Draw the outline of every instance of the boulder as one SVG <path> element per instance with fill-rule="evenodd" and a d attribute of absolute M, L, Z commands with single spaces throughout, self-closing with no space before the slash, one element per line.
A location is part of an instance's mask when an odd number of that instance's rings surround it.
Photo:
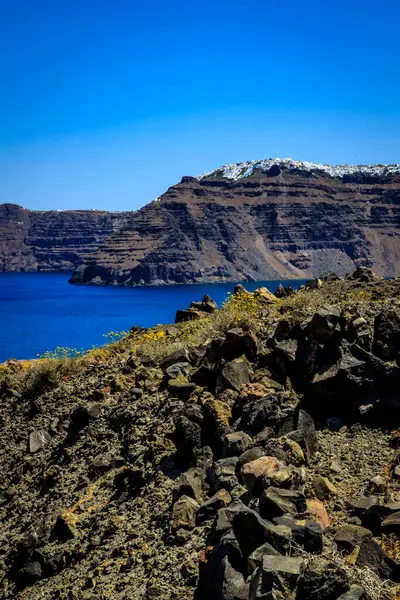
<path fill-rule="evenodd" d="M 270 520 L 285 514 L 290 514 L 297 515 L 306 512 L 307 508 L 306 500 L 304 494 L 301 492 L 293 490 L 287 490 L 271 486 L 265 490 L 264 490 L 260 498 L 259 509 L 262 517 Z"/>
<path fill-rule="evenodd" d="M 298 415 L 296 429 L 286 434 L 287 437 L 297 442 L 303 449 L 307 462 L 309 462 L 317 448 L 317 441 L 315 425 L 313 419 L 308 413 L 301 409 L 300 408 Z"/>
<path fill-rule="evenodd" d="M 50 541 L 56 540 L 62 542 L 76 538 L 78 536 L 78 532 L 76 528 L 76 519 L 73 514 L 69 515 L 59 515 L 52 529 L 51 534 Z"/>
<path fill-rule="evenodd" d="M 258 446 L 262 446 L 267 445 L 270 439 L 275 437 L 275 433 L 274 428 L 270 426 L 266 426 L 258 433 L 253 438 L 254 443 Z"/>
<path fill-rule="evenodd" d="M 372 270 L 366 267 L 362 266 L 358 266 L 354 272 L 348 277 L 349 279 L 367 283 L 373 282 L 378 280 L 379 278 Z"/>
<path fill-rule="evenodd" d="M 217 311 L 218 309 L 218 305 L 209 295 L 205 294 L 201 302 L 192 302 L 190 306 L 190 308 L 210 314 Z"/>
<path fill-rule="evenodd" d="M 241 387 L 250 382 L 250 376 L 247 361 L 243 359 L 236 359 L 226 363 L 217 381 L 216 389 L 217 393 L 222 390 L 228 388 L 238 391 L 240 391 Z"/>
<path fill-rule="evenodd" d="M 400 316 L 394 309 L 385 308 L 376 315 L 374 323 L 374 335 L 372 349 L 374 354 L 386 361 L 394 360 L 398 356 L 400 349 Z"/>
<path fill-rule="evenodd" d="M 300 445 L 295 441 L 285 436 L 279 438 L 270 442 L 272 444 L 276 445 L 276 447 L 281 449 L 284 453 L 288 463 L 298 467 L 304 465 L 305 461 L 305 456 L 303 451 Z"/>
<path fill-rule="evenodd" d="M 34 583 L 42 578 L 42 567 L 39 561 L 32 561 L 23 566 L 18 572 L 18 582 L 21 587 L 27 587 L 33 585 Z"/>
<path fill-rule="evenodd" d="M 176 311 L 175 322 L 177 324 L 190 321 L 199 320 L 204 317 L 205 313 L 197 310 L 193 308 L 188 308 L 190 309 L 178 310 Z"/>
<path fill-rule="evenodd" d="M 228 434 L 232 433 L 232 429 L 230 425 L 231 415 L 231 409 L 228 403 L 216 398 L 210 394 L 206 394 L 202 400 L 203 411 L 205 417 L 203 427 L 203 437 L 212 448 L 217 456 L 221 456 L 224 452 L 225 441 Z"/>
<path fill-rule="evenodd" d="M 262 519 L 259 514 L 243 505 L 236 508 L 233 514 L 232 525 L 235 536 L 240 546 L 243 556 L 247 557 L 259 547 L 267 542 L 279 552 L 283 554 L 289 550 L 291 539 L 291 532 L 288 527 L 276 525 Z"/>
<path fill-rule="evenodd" d="M 249 592 L 249 585 L 246 583 L 242 573 L 242 558 L 236 540 L 231 535 L 227 535 L 215 548 L 210 548 L 200 553 L 199 568 L 199 581 L 196 593 L 196 600 L 248 600 Z"/>
<path fill-rule="evenodd" d="M 161 365 L 164 369 L 168 368 L 168 367 L 177 363 L 190 362 L 189 351 L 185 348 L 181 348 L 176 350 L 163 359 Z"/>
<path fill-rule="evenodd" d="M 246 463 L 241 469 L 241 477 L 244 483 L 253 496 L 260 496 L 263 489 L 271 485 L 289 487 L 298 475 L 296 468 L 291 466 L 287 466 L 274 457 L 268 456 L 263 456 L 251 462 Z"/>
<path fill-rule="evenodd" d="M 280 468 L 280 464 L 277 458 L 267 456 L 263 456 L 253 461 L 248 462 L 242 466 L 240 474 L 245 485 L 249 491 L 258 491 L 261 493 L 263 478 L 272 478 L 273 474 Z M 258 490 L 254 490 L 257 486 Z"/>
<path fill-rule="evenodd" d="M 239 396 L 236 403 L 236 410 L 241 410 L 244 405 L 250 403 L 255 400 L 259 399 L 263 397 L 269 392 L 270 386 L 266 386 L 260 382 L 254 383 L 249 383 L 245 385 L 241 388 Z M 281 387 L 278 383 L 277 386 Z"/>
<path fill-rule="evenodd" d="M 330 526 L 331 522 L 325 507 L 323 503 L 319 500 L 315 499 L 307 499 L 307 512 L 321 527 L 324 532 Z"/>
<path fill-rule="evenodd" d="M 322 558 L 317 558 L 306 565 L 299 579 L 296 596 L 296 600 L 337 600 L 337 597 L 349 590 L 349 582 L 345 571 L 327 560 Z"/>
<path fill-rule="evenodd" d="M 350 590 L 341 595 L 337 600 L 371 600 L 370 596 L 367 593 L 363 587 L 356 585 L 350 586 Z"/>
<path fill-rule="evenodd" d="M 176 531 L 181 528 L 186 529 L 194 529 L 196 522 L 196 516 L 200 506 L 194 499 L 187 496 L 182 496 L 173 504 L 172 515 L 172 529 Z"/>
<path fill-rule="evenodd" d="M 400 512 L 395 512 L 384 519 L 381 524 L 381 533 L 394 534 L 398 537 L 400 537 Z"/>
<path fill-rule="evenodd" d="M 338 528 L 334 538 L 337 546 L 340 551 L 345 551 L 349 553 L 353 551 L 355 547 L 360 545 L 364 538 L 368 537 L 372 537 L 372 533 L 367 529 L 363 527 L 355 525 L 345 524 Z"/>
<path fill-rule="evenodd" d="M 280 299 L 285 298 L 286 298 L 288 294 L 282 284 L 280 282 L 275 292 L 275 296 Z"/>
<path fill-rule="evenodd" d="M 322 279 L 316 278 L 315 279 L 311 279 L 306 281 L 305 285 L 305 289 L 308 290 L 312 290 L 319 289 L 323 286 L 323 282 Z"/>
<path fill-rule="evenodd" d="M 201 427 L 186 417 L 182 415 L 176 419 L 175 428 L 173 435 L 173 440 L 177 449 L 178 456 L 186 462 L 190 462 L 193 458 L 194 454 L 194 450 L 201 447 Z"/>
<path fill-rule="evenodd" d="M 236 432 L 230 433 L 225 436 L 223 444 L 223 453 L 225 457 L 234 456 L 239 456 L 243 454 L 252 444 L 252 438 L 246 433 L 242 431 L 238 431 Z"/>
<path fill-rule="evenodd" d="M 204 488 L 204 478 L 202 472 L 195 468 L 192 468 L 181 474 L 180 478 L 174 491 L 174 501 L 178 500 L 181 496 L 185 495 L 190 497 L 200 504 L 203 504 Z"/>
<path fill-rule="evenodd" d="M 393 578 L 398 582 L 398 569 L 395 561 L 389 558 L 379 544 L 369 537 L 364 537 L 359 547 L 359 550 L 356 561 L 356 565 L 361 568 L 366 567 L 370 569 L 379 577 L 383 579 L 389 579 Z"/>
<path fill-rule="evenodd" d="M 230 361 L 245 355 L 248 360 L 254 360 L 257 354 L 258 348 L 258 341 L 257 337 L 253 332 L 239 328 L 234 328 L 227 332 L 224 340 L 219 349 L 220 355 L 224 360 Z"/>
<path fill-rule="evenodd" d="M 219 510 L 227 507 L 232 501 L 231 495 L 228 491 L 224 489 L 220 489 L 214 495 L 201 505 L 197 514 L 197 520 L 202 521 L 207 519 L 212 518 L 217 514 Z"/>
<path fill-rule="evenodd" d="M 371 507 L 377 504 L 378 498 L 375 496 L 370 496 L 368 497 L 362 496 L 359 498 L 350 505 L 355 515 L 359 516 Z M 399 507 L 400 510 L 400 504 Z"/>
<path fill-rule="evenodd" d="M 309 400 L 315 412 L 319 411 L 321 416 L 330 417 L 333 411 L 337 417 L 346 419 L 355 418 L 360 404 L 360 397 L 367 395 L 371 388 L 370 371 L 365 359 L 365 355 L 358 358 L 348 352 L 348 347 L 344 345 L 343 347 L 336 348 L 334 355 L 326 355 L 320 358 L 320 364 L 309 385 Z"/>
<path fill-rule="evenodd" d="M 371 531 L 375 535 L 380 535 L 381 525 L 384 520 L 391 515 L 399 511 L 400 511 L 400 503 L 389 503 L 384 505 L 377 504 L 373 504 L 363 512 L 360 516 L 363 526 Z"/>
<path fill-rule="evenodd" d="M 256 433 L 259 432 L 267 426 L 273 427 L 278 434 L 285 434 L 294 429 L 296 423 L 299 404 L 299 399 L 295 393 L 286 391 L 280 392 L 270 391 L 265 396 L 243 404 L 240 418 L 235 422 L 235 426 L 245 429 L 250 429 Z"/>
<path fill-rule="evenodd" d="M 268 598 L 271 600 L 279 600 L 283 598 L 287 599 L 291 598 L 299 576 L 303 562 L 302 558 L 270 555 L 264 555 L 262 564 L 255 572 L 252 577 L 250 584 L 249 600 L 259 600 Z"/>
<path fill-rule="evenodd" d="M 190 373 L 190 364 L 186 362 L 179 362 L 169 366 L 165 370 L 165 374 L 168 379 L 174 379 L 180 376 L 189 377 Z"/>
<path fill-rule="evenodd" d="M 249 555 L 248 560 L 248 570 L 250 574 L 258 567 L 262 565 L 262 562 L 265 555 L 281 556 L 279 552 L 269 543 L 264 543 L 263 545 L 257 548 Z"/>
<path fill-rule="evenodd" d="M 190 381 L 185 375 L 179 375 L 174 378 L 168 381 L 168 390 L 171 395 L 183 400 L 187 400 L 196 387 L 196 384 Z"/>
<path fill-rule="evenodd" d="M 30 453 L 34 453 L 43 448 L 48 444 L 51 439 L 50 435 L 47 431 L 43 430 L 36 430 L 31 432 L 29 436 L 29 440 L 28 447 Z"/>
<path fill-rule="evenodd" d="M 334 496 L 338 493 L 336 488 L 328 478 L 320 475 L 316 475 L 313 480 L 312 487 L 316 497 L 320 500 L 328 499 L 332 496 Z"/>
<path fill-rule="evenodd" d="M 230 491 L 239 484 L 236 475 L 236 471 L 238 460 L 237 456 L 226 458 L 220 459 L 213 464 L 209 471 L 210 480 L 214 490 L 217 491 L 223 488 Z"/>
<path fill-rule="evenodd" d="M 234 295 L 236 295 L 249 294 L 249 293 L 244 287 L 242 284 L 236 284 L 234 288 Z"/>
<path fill-rule="evenodd" d="M 319 309 L 314 315 L 309 323 L 305 326 L 305 333 L 312 338 L 323 344 L 331 341 L 334 335 L 340 335 L 340 328 L 339 323 L 341 314 L 339 308 L 332 306 L 326 306 Z"/>
<path fill-rule="evenodd" d="M 269 290 L 264 286 L 258 288 L 254 291 L 254 295 L 263 301 L 264 303 L 269 304 L 274 304 L 278 302 L 278 298 Z"/>
<path fill-rule="evenodd" d="M 273 521 L 276 525 L 284 526 L 290 529 L 293 541 L 298 545 L 303 547 L 305 551 L 315 554 L 321 554 L 323 547 L 323 534 L 321 526 L 316 521 L 310 520 L 305 520 L 301 518 L 296 518 L 289 515 L 279 517 L 275 517 Z"/>

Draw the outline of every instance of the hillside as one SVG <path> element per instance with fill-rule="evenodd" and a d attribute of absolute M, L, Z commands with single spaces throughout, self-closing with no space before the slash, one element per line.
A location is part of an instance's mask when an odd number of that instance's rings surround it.
<path fill-rule="evenodd" d="M 399 598 L 400 564 L 399 404 L 400 362 L 400 280 L 384 281 L 366 269 L 360 269 L 343 281 L 332 276 L 311 282 L 297 293 L 279 288 L 276 297 L 263 287 L 250 295 L 240 285 L 220 311 L 208 297 L 177 314 L 178 324 L 143 330 L 135 328 L 120 341 L 77 358 L 46 358 L 31 362 L 10 361 L 0 366 L 0 522 L 0 598 L 39 600 L 106 600 L 386 600 Z"/>
<path fill-rule="evenodd" d="M 300 279 L 320 275 L 331 269 L 344 276 L 358 265 L 367 265 L 383 276 L 399 275 L 400 255 L 400 166 L 331 166 L 288 160 L 273 159 L 226 166 L 198 177 L 185 177 L 159 198 L 136 212 L 110 213 L 93 211 L 35 212 L 8 205 L 0 206 L 0 270 L 75 270 L 71 283 L 132 285 L 276 279 Z"/>

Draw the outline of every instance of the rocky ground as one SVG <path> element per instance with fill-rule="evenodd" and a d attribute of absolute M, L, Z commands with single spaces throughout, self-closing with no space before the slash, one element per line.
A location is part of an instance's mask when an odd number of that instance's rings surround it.
<path fill-rule="evenodd" d="M 263 288 L 251 295 L 239 287 L 220 312 L 209 297 L 177 313 L 177 325 L 144 330 L 135 327 L 125 339 L 80 358 L 49 358 L 29 363 L 10 361 L 0 366 L 0 598 L 66 599 L 258 600 L 369 600 L 399 598 L 400 522 L 399 412 L 400 280 L 383 281 L 361 268 L 350 278 L 339 280 L 332 275 L 311 282 L 298 293 L 279 287 L 276 297 Z"/>

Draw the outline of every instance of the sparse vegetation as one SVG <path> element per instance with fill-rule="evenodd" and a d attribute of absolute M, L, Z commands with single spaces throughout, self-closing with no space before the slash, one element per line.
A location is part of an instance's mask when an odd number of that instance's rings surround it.
<path fill-rule="evenodd" d="M 67 380 L 81 371 L 83 367 L 83 362 L 81 357 L 77 355 L 73 358 L 66 356 L 62 357 L 53 355 L 49 352 L 46 357 L 39 358 L 33 361 L 21 361 L 21 368 L 17 369 L 12 369 L 8 368 L 8 371 L 4 371 L 7 375 L 10 381 L 10 387 L 15 388 L 24 396 L 36 397 L 37 395 L 57 386 L 62 381 Z M 5 367 L 7 370 L 7 363 Z"/>

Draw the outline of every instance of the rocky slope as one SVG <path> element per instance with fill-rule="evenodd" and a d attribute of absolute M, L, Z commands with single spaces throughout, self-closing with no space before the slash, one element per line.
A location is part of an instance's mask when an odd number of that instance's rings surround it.
<path fill-rule="evenodd" d="M 349 166 L 333 167 L 277 159 L 229 166 L 197 178 L 185 177 L 157 200 L 134 214 L 123 231 L 111 235 L 89 262 L 80 266 L 73 275 L 72 282 L 129 285 L 144 283 L 172 283 L 214 281 L 264 280 L 281 278 L 298 279 L 319 275 L 331 269 L 343 275 L 359 264 L 369 265 L 382 275 L 398 275 L 400 266 L 399 208 L 400 196 L 400 167 L 353 167 Z"/>
<path fill-rule="evenodd" d="M 400 198 L 400 166 L 332 166 L 275 159 L 227 166 L 199 177 L 185 177 L 158 199 L 136 212 L 118 214 L 92 211 L 32 212 L 10 205 L 0 206 L 0 270 L 67 270 L 77 266 L 70 282 L 79 283 L 126 285 L 277 279 L 300 279 L 319 275 L 331 269 L 343 275 L 363 263 L 384 276 L 400 274 L 399 208 Z"/>
<path fill-rule="evenodd" d="M 208 297 L 177 314 L 179 324 L 147 330 L 134 329 L 117 344 L 90 353 L 83 359 L 37 361 L 32 364 L 11 362 L 0 367 L 1 430 L 0 448 L 0 598 L 58 599 L 193 600 L 381 600 L 399 598 L 400 521 L 399 440 L 400 280 L 383 281 L 361 268 L 350 279 L 314 281 L 295 294 L 279 287 L 278 298 L 263 288 L 251 295 L 240 288 L 220 312 Z"/>
<path fill-rule="evenodd" d="M 8 204 L 1 204 L 0 209 L 0 271 L 70 271 L 96 251 L 103 240 L 115 230 L 119 229 L 124 218 L 124 213 L 110 213 L 103 211 L 31 211 L 16 205 Z"/>

